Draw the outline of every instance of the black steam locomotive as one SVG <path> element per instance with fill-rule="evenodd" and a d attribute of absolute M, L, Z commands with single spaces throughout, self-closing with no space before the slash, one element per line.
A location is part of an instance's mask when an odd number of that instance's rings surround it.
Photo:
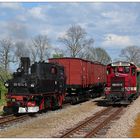
<path fill-rule="evenodd" d="M 30 59 L 27 57 L 22 57 L 20 66 L 17 70 L 17 71 L 13 73 L 13 78 L 9 80 L 5 83 L 5 85 L 8 89 L 7 98 L 7 104 L 4 108 L 4 112 L 9 113 L 28 113 L 37 112 L 44 109 L 48 109 L 61 108 L 64 100 L 65 94 L 66 77 L 64 71 L 64 67 L 57 64 L 50 63 L 44 62 L 36 62 L 30 66 Z"/>

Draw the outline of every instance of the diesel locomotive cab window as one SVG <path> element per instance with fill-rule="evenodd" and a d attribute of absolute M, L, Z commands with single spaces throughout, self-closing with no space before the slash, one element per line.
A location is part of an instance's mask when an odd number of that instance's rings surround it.
<path fill-rule="evenodd" d="M 113 73 L 116 73 L 117 71 L 117 67 L 113 67 Z"/>
<path fill-rule="evenodd" d="M 135 68 L 132 68 L 132 76 L 135 76 L 136 71 Z"/>
<path fill-rule="evenodd" d="M 120 66 L 122 67 L 115 67 L 113 68 L 113 72 L 115 73 L 119 72 L 117 73 L 129 73 L 130 71 L 130 67 L 124 67 Z"/>
<path fill-rule="evenodd" d="M 107 74 L 108 76 L 111 72 L 111 70 L 109 69 L 107 69 Z"/>
<path fill-rule="evenodd" d="M 129 67 L 125 67 L 125 73 L 129 73 L 130 72 L 130 68 Z"/>

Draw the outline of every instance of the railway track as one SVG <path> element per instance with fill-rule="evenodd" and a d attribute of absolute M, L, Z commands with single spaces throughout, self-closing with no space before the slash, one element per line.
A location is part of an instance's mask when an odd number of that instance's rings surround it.
<path fill-rule="evenodd" d="M 34 114 L 23 114 L 19 116 L 13 115 L 15 114 L 12 114 L 8 115 L 4 115 L 0 117 L 0 129 L 2 129 L 10 125 L 15 122 L 21 122 L 26 119 L 33 117 L 38 117 Z M 70 104 L 69 103 L 65 103 L 63 107 L 68 107 Z M 36 113 L 38 116 L 40 114 L 40 116 L 43 112 L 41 114 L 40 113 Z"/>
<path fill-rule="evenodd" d="M 64 134 L 61 136 L 59 137 L 64 138 L 88 138 L 95 137 L 95 136 L 99 131 L 100 130 L 101 130 L 110 122 L 118 116 L 118 115 L 123 109 L 123 107 L 118 108 L 108 107 L 108 108 L 103 110 L 103 111 L 98 112 L 94 115 L 93 116 L 88 118 L 79 124 L 75 127 L 69 130 Z"/>
<path fill-rule="evenodd" d="M 5 127 L 10 125 L 12 123 L 21 121 L 26 119 L 30 117 L 28 114 L 25 114 L 20 116 L 16 116 L 12 114 L 10 115 L 5 116 L 1 118 L 0 119 L 0 127 L 1 129 Z"/>

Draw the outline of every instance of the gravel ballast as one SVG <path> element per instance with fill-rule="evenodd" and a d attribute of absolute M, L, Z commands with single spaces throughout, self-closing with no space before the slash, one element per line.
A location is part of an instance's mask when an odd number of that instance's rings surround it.
<path fill-rule="evenodd" d="M 109 129 L 107 133 L 104 137 L 107 138 L 128 138 L 130 133 L 130 131 L 135 124 L 135 120 L 138 114 L 139 112 L 140 114 L 140 97 L 136 99 L 132 104 L 127 107 L 125 112 L 118 120 L 111 124 L 111 128 Z"/>
<path fill-rule="evenodd" d="M 94 99 L 87 102 L 82 103 L 77 105 L 66 107 L 63 108 L 63 109 L 55 111 L 49 111 L 48 113 L 40 114 L 39 117 L 35 118 L 33 118 L 21 124 L 15 124 L 11 127 L 0 131 L 0 137 L 59 137 L 61 133 L 62 132 L 63 132 L 67 129 L 71 128 L 72 127 L 76 124 L 95 113 L 105 108 L 106 107 L 101 106 L 97 106 L 95 100 L 100 100 L 99 97 L 98 99 Z"/>
<path fill-rule="evenodd" d="M 100 100 L 99 98 L 87 102 L 72 106 L 65 106 L 63 109 L 55 111 L 50 111 L 46 113 L 41 114 L 36 118 L 32 117 L 34 118 L 28 120 L 21 124 L 15 124 L 9 128 L 0 131 L 0 137 L 27 137 L 37 137 L 39 138 L 44 137 L 42 138 L 48 137 L 46 138 L 55 137 L 59 137 L 65 130 L 70 128 L 86 118 L 99 111 L 106 108 L 106 107 L 101 106 L 97 106 L 95 100 Z M 116 120 L 111 123 L 109 128 L 107 132 L 103 137 L 106 138 L 128 138 L 130 135 L 130 131 L 133 127 L 135 124 L 135 120 L 137 116 L 140 112 L 140 98 L 136 99 L 132 104 L 125 108 L 125 110 L 118 120 Z"/>

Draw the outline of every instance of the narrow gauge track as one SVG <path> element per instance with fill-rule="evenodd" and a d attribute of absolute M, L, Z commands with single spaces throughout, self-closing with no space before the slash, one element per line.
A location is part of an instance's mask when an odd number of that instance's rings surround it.
<path fill-rule="evenodd" d="M 88 138 L 95 137 L 95 134 L 100 130 L 104 128 L 104 126 L 105 126 L 118 115 L 123 109 L 123 107 L 117 108 L 119 107 L 112 108 L 114 107 L 108 107 L 108 108 L 96 113 L 94 116 L 88 118 L 84 121 L 79 124 L 74 128 L 71 129 L 61 136 L 59 137 L 64 138 Z"/>
<path fill-rule="evenodd" d="M 13 114 L 5 116 L 1 118 L 0 119 L 0 128 L 2 128 L 8 126 L 8 124 L 10 124 L 14 122 L 18 122 L 19 121 L 24 120 L 30 117 L 28 114 L 25 114 L 20 116 L 16 116 Z"/>
<path fill-rule="evenodd" d="M 34 114 L 23 114 L 21 115 L 20 113 L 20 116 L 17 116 L 13 114 L 9 114 L 11 115 L 4 115 L 0 117 L 0 129 L 4 128 L 8 126 L 9 126 L 9 124 L 16 122 L 20 122 L 26 119 L 33 117 L 35 117 L 36 116 L 37 117 L 36 115 L 34 116 Z M 64 106 L 65 107 L 69 106 L 70 104 L 69 103 L 65 103 Z M 43 111 L 39 113 L 35 113 L 38 115 L 40 114 L 40 116 L 43 112 Z M 46 112 L 44 109 L 45 112 L 43 113 L 47 113 Z"/>

